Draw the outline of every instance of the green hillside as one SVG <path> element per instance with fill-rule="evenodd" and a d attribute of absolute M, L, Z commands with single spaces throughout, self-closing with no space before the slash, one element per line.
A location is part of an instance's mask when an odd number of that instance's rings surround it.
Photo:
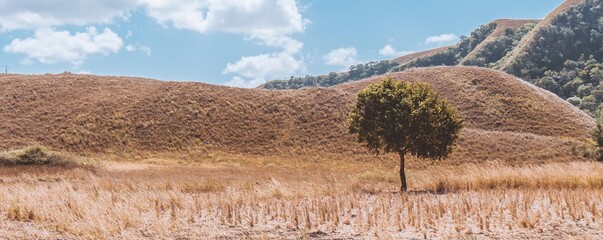
<path fill-rule="evenodd" d="M 588 0 L 556 15 L 548 26 L 534 33 L 533 39 L 525 46 L 523 51 L 516 58 L 512 59 L 509 65 L 504 67 L 505 71 L 533 83 L 558 95 L 592 115 L 599 115 L 599 110 L 603 96 L 603 50 L 603 0 Z"/>

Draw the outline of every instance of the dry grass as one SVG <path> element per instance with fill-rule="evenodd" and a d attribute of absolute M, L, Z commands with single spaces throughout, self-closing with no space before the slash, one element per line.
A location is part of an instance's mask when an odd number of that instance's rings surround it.
<path fill-rule="evenodd" d="M 394 161 L 363 162 L 294 160 L 290 159 L 243 157 L 239 160 L 227 158 L 219 162 L 199 162 L 187 165 L 170 163 L 157 164 L 107 163 L 107 169 L 93 173 L 80 169 L 67 170 L 23 171 L 16 172 L 12 169 L 0 169 L 0 211 L 3 219 L 0 234 L 12 238 L 184 238 L 382 238 L 387 239 L 410 238 L 474 237 L 485 238 L 566 238 L 570 237 L 597 238 L 603 234 L 603 204 L 599 201 L 603 196 L 603 165 L 593 162 L 578 162 L 515 166 L 505 165 L 500 163 L 449 165 L 444 162 L 429 166 L 420 165 L 411 160 L 408 172 L 412 191 L 407 194 L 396 193 L 398 182 Z M 128 165 L 140 165 L 136 169 Z"/>

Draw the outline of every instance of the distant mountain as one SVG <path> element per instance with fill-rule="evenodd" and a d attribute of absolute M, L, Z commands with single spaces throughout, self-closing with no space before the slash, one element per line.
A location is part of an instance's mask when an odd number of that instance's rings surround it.
<path fill-rule="evenodd" d="M 537 22 L 536 20 L 497 20 L 485 25 L 481 26 L 470 34 L 467 38 L 463 36 L 460 43 L 453 45 L 411 54 L 388 61 L 371 62 L 364 64 L 359 64 L 351 66 L 349 71 L 340 73 L 331 72 L 329 74 L 317 76 L 293 77 L 288 80 L 279 80 L 271 81 L 259 87 L 265 89 L 296 89 L 304 87 L 326 87 L 379 75 L 389 72 L 398 72 L 409 68 L 437 66 L 452 66 L 457 65 L 476 55 L 474 51 L 482 51 L 483 43 L 493 41 L 499 38 L 500 35 L 511 32 L 514 36 L 516 31 L 527 25 Z M 521 33 L 524 34 L 525 30 L 520 30 Z"/>
<path fill-rule="evenodd" d="M 349 72 L 290 79 L 286 81 L 272 81 L 260 86 L 265 89 L 292 89 L 304 87 L 329 86 L 379 75 L 385 72 L 398 72 L 413 68 L 439 66 L 453 66 L 457 65 L 476 66 L 502 70 L 552 92 L 583 110 L 592 116 L 598 116 L 603 98 L 603 55 L 603 0 L 568 0 L 542 20 L 520 20 L 500 19 L 479 27 L 467 37 L 463 37 L 460 44 L 412 54 L 389 61 L 375 62 L 360 66 L 353 66 Z"/>

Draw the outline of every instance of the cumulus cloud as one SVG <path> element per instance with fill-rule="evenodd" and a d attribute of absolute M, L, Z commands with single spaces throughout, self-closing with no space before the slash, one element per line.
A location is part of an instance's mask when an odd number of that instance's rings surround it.
<path fill-rule="evenodd" d="M 160 24 L 166 27 L 172 26 L 176 28 L 196 31 L 204 34 L 214 32 L 220 32 L 238 34 L 242 35 L 246 39 L 270 47 L 279 48 L 278 52 L 253 56 L 245 56 L 234 63 L 228 63 L 223 73 L 236 75 L 226 85 L 245 87 L 254 87 L 272 78 L 279 78 L 287 75 L 291 75 L 303 68 L 303 59 L 295 57 L 303 47 L 303 43 L 291 37 L 293 33 L 302 33 L 309 21 L 303 18 L 298 8 L 295 0 L 250 0 L 246 1 L 234 0 L 138 0 L 140 4 L 144 6 L 146 13 Z"/>
<path fill-rule="evenodd" d="M 15 39 L 10 44 L 5 46 L 3 50 L 8 53 L 26 54 L 25 62 L 36 61 L 47 64 L 51 64 L 61 62 L 69 62 L 76 66 L 80 65 L 86 60 L 89 55 L 107 55 L 111 53 L 116 53 L 121 49 L 123 42 L 119 36 L 108 28 L 99 33 L 95 27 L 88 27 L 85 32 L 79 32 L 72 34 L 67 31 L 58 31 L 48 28 L 37 30 L 32 38 L 20 39 Z"/>
<path fill-rule="evenodd" d="M 285 52 L 280 53 L 266 54 L 243 57 L 235 63 L 229 63 L 223 73 L 228 74 L 233 73 L 241 76 L 236 76 L 225 85 L 241 87 L 255 87 L 269 79 L 286 78 L 303 69 L 304 65 L 302 60 L 296 58 Z"/>
<path fill-rule="evenodd" d="M 461 39 L 456 35 L 451 33 L 449 34 L 444 34 L 435 36 L 431 36 L 427 38 L 426 37 L 425 43 L 428 44 L 433 44 L 431 43 L 439 44 L 452 43 L 457 42 Z"/>
<path fill-rule="evenodd" d="M 118 51 L 122 43 L 121 38 L 115 34 L 111 40 L 120 40 L 118 50 L 101 45 L 92 48 L 89 43 L 107 43 L 103 41 L 79 41 L 87 34 L 89 39 L 104 38 L 113 32 L 104 33 L 93 36 L 89 33 L 79 33 L 72 36 L 66 31 L 49 30 L 66 25 L 84 26 L 94 24 L 109 24 L 118 19 L 128 19 L 133 10 L 140 9 L 162 26 L 194 31 L 204 34 L 215 32 L 238 34 L 247 40 L 278 49 L 273 53 L 242 57 L 238 62 L 228 64 L 223 73 L 236 75 L 233 81 L 247 84 L 276 76 L 280 77 L 283 72 L 294 73 L 302 68 L 304 59 L 298 56 L 304 44 L 291 36 L 296 33 L 302 33 L 310 21 L 303 18 L 295 0 L 117 0 L 18 0 L 0 0 L 0 31 L 9 31 L 19 29 L 31 29 L 36 30 L 35 36 L 23 40 L 17 39 L 4 48 L 5 52 L 26 54 L 27 58 L 22 62 L 30 62 L 34 60 L 44 63 L 52 63 L 64 61 L 80 64 L 91 54 L 105 54 Z M 150 48 L 135 44 L 129 44 L 124 48 L 128 51 L 141 51 L 148 55 L 152 54 Z M 77 45 L 61 44 L 55 40 L 60 39 L 75 41 Z M 271 66 L 281 66 L 283 70 L 276 70 Z M 124 36 L 127 40 L 132 36 L 130 32 Z M 25 45 L 34 47 L 28 49 Z M 61 53 L 58 49 L 67 51 Z M 267 66 L 262 64 L 272 64 Z"/>
<path fill-rule="evenodd" d="M 136 0 L 46 0 L 42 1 L 38 0 L 0 0 L 0 31 L 7 31 L 19 29 L 34 29 L 45 28 L 69 24 L 79 26 L 98 23 L 109 23 L 118 18 L 128 18 L 130 11 L 137 6 Z"/>
<path fill-rule="evenodd" d="M 341 48 L 335 49 L 323 56 L 323 60 L 324 60 L 326 65 L 340 66 L 347 67 L 351 65 L 361 62 L 357 60 L 357 50 L 353 47 L 349 47 L 347 48 Z"/>
<path fill-rule="evenodd" d="M 287 36 L 296 33 L 302 32 L 309 21 L 303 18 L 297 7 L 295 0 L 251 0 L 247 1 L 231 0 L 138 0 L 145 6 L 147 13 L 159 23 L 165 26 L 171 25 L 180 29 L 186 29 L 206 33 L 214 31 L 241 34 L 252 40 L 258 40 L 267 45 L 282 48 L 294 53 L 301 48 L 301 43 Z"/>
<path fill-rule="evenodd" d="M 399 51 L 395 48 L 388 44 L 378 51 L 381 56 L 388 57 L 397 57 L 407 55 L 413 53 L 412 51 Z"/>

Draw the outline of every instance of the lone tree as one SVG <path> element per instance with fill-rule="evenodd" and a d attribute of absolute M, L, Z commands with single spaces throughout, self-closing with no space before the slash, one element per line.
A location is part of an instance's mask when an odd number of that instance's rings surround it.
<path fill-rule="evenodd" d="M 381 82 L 372 84 L 358 93 L 358 99 L 349 116 L 348 123 L 349 132 L 355 135 L 358 142 L 365 143 L 368 148 L 376 153 L 382 152 L 386 153 L 397 152 L 400 158 L 400 165 L 401 191 L 407 191 L 407 185 L 405 171 L 405 155 L 409 153 L 420 158 L 440 159 L 445 157 L 450 153 L 462 127 L 462 121 L 457 118 L 455 110 L 444 100 L 440 100 L 435 92 L 426 84 L 416 83 L 394 82 L 391 78 L 386 78 Z"/>

